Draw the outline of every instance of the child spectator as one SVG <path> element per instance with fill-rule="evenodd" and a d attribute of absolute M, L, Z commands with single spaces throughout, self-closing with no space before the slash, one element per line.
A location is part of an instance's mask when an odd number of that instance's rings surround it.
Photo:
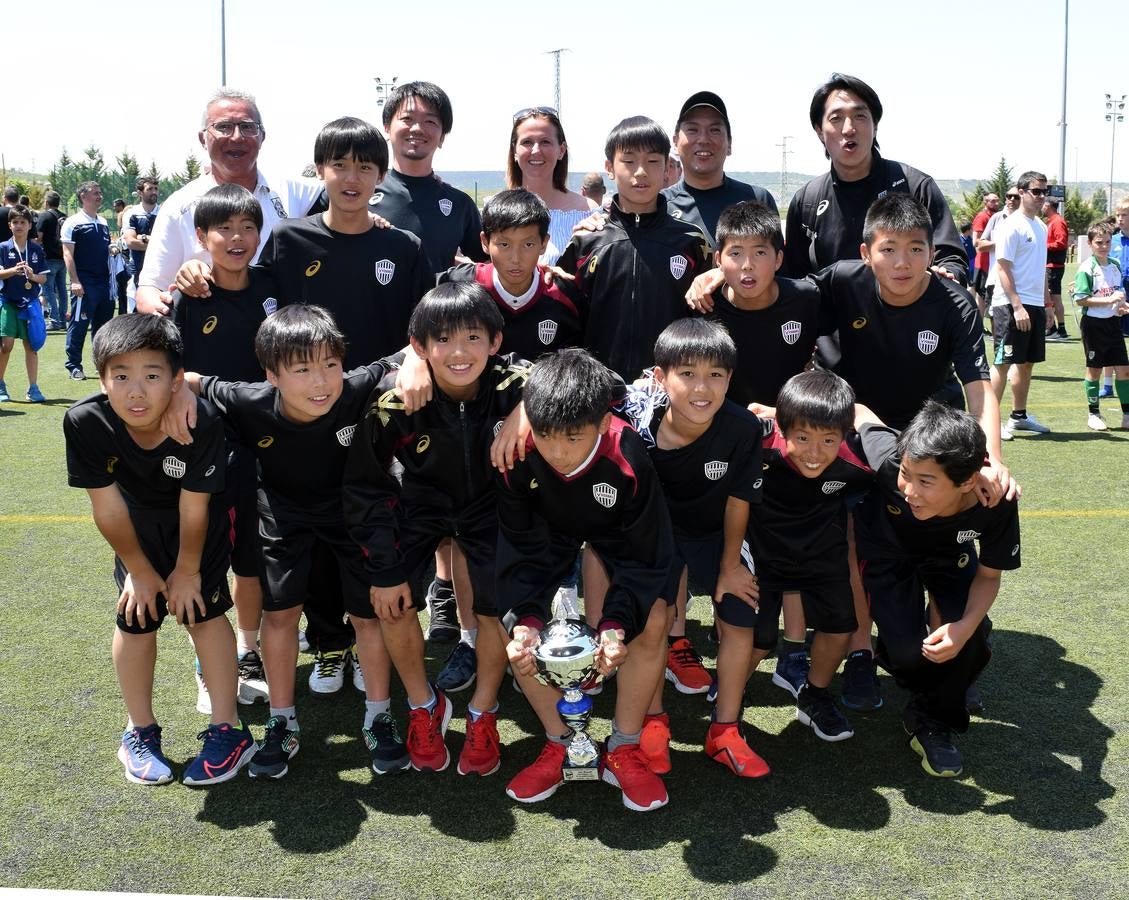
<path fill-rule="evenodd" d="M 1102 432 L 1109 429 L 1100 413 L 1099 398 L 1100 382 L 1103 367 L 1113 367 L 1116 374 L 1116 393 L 1122 409 L 1121 429 L 1129 429 L 1129 359 L 1119 317 L 1129 314 L 1123 282 L 1121 266 L 1110 254 L 1112 230 L 1103 223 L 1091 227 L 1087 233 L 1092 256 L 1079 267 L 1075 278 L 1074 297 L 1076 305 L 1082 309 L 1081 332 L 1085 361 L 1085 393 L 1088 406 L 1088 428 Z"/>
<path fill-rule="evenodd" d="M 6 215 L 12 237 L 0 244 L 0 294 L 2 298 L 0 309 L 0 403 L 9 402 L 10 398 L 4 379 L 15 340 L 19 338 L 23 344 L 29 385 L 25 397 L 28 402 L 41 403 L 46 400 L 37 384 L 38 368 L 38 355 L 29 332 L 34 316 L 43 327 L 44 337 L 46 328 L 40 303 L 40 288 L 47 280 L 49 268 L 43 248 L 29 239 L 28 235 L 33 225 L 33 215 L 27 207 L 18 204 L 11 207 L 0 207 L 0 215 Z"/>

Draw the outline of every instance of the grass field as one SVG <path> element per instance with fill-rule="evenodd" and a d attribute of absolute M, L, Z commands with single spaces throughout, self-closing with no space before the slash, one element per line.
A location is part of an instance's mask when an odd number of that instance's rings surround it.
<path fill-rule="evenodd" d="M 114 753 L 125 720 L 108 654 L 114 601 L 110 553 L 91 522 L 85 492 L 66 487 L 60 425 L 66 407 L 98 386 L 63 379 L 62 335 L 52 335 L 40 358 L 45 407 L 15 402 L 0 407 L 0 559 L 4 559 L 0 591 L 0 717 L 9 742 L 0 772 L 0 886 L 322 897 L 557 896 L 659 897 L 780 895 L 1124 896 L 1129 883 L 1127 589 L 1129 582 L 1129 432 L 1090 433 L 1085 427 L 1080 344 L 1051 345 L 1033 386 L 1030 409 L 1055 430 L 1047 436 L 1021 435 L 1005 447 L 1006 460 L 1023 484 L 1023 570 L 1005 575 L 995 610 L 995 655 L 981 682 L 989 708 L 960 741 L 967 765 L 959 781 L 931 780 L 906 745 L 898 715 L 905 695 L 884 675 L 885 709 L 853 718 L 856 736 L 843 744 L 824 744 L 794 720 L 793 708 L 762 667 L 749 684 L 745 717 L 747 737 L 775 770 L 764 782 L 742 783 L 700 752 L 710 710 L 701 696 L 670 698 L 675 743 L 669 807 L 645 816 L 623 810 L 617 791 L 603 784 L 568 784 L 548 801 L 526 809 L 504 795 L 505 782 L 537 753 L 543 739 L 524 700 L 503 686 L 503 769 L 483 781 L 444 774 L 375 778 L 359 738 L 362 700 L 350 686 L 330 700 L 306 696 L 310 657 L 301 658 L 298 700 L 305 744 L 285 781 L 263 784 L 244 777 L 206 792 L 175 784 L 152 790 L 125 783 Z M 204 719 L 195 713 L 190 646 L 182 629 L 169 625 L 161 631 L 157 695 L 167 754 L 179 767 L 194 754 Z M 14 398 L 27 388 L 18 347 L 6 378 Z M 594 734 L 606 735 L 612 690 L 597 700 Z M 462 745 L 462 721 L 455 718 L 447 741 L 455 754 Z M 267 716 L 261 704 L 247 714 L 257 732 Z M 695 619 L 689 632 L 707 650 L 704 626 Z M 404 721 L 403 695 L 394 695 L 394 712 Z M 1116 403 L 1106 400 L 1107 420 L 1117 424 Z M 466 694 L 456 696 L 456 715 L 465 712 Z"/>

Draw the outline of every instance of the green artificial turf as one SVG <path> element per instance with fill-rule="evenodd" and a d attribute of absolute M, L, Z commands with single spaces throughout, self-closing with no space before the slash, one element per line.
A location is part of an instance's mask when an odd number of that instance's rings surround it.
<path fill-rule="evenodd" d="M 710 710 L 702 696 L 670 695 L 674 761 L 668 808 L 644 816 L 624 810 L 617 791 L 605 784 L 566 784 L 548 801 L 526 808 L 507 799 L 503 786 L 542 746 L 536 719 L 506 680 L 502 693 L 503 768 L 486 780 L 440 775 L 372 776 L 359 735 L 363 704 L 351 686 L 328 700 L 307 695 L 310 656 L 300 658 L 298 702 L 304 746 L 281 783 L 254 783 L 244 775 L 208 791 L 126 784 L 114 754 L 125 718 L 108 654 L 115 602 L 110 553 L 90 520 L 86 492 L 67 487 L 60 420 L 69 403 L 98 388 L 63 378 L 62 335 L 52 335 L 40 357 L 45 406 L 14 402 L 0 406 L 0 560 L 0 719 L 6 727 L 0 778 L 0 886 L 317 897 L 548 896 L 956 895 L 1124 896 L 1129 875 L 1125 790 L 1129 772 L 1126 586 L 1129 582 L 1129 431 L 1087 431 L 1079 342 L 1048 346 L 1048 363 L 1037 367 L 1029 408 L 1055 430 L 1047 436 L 1021 434 L 1005 448 L 1006 461 L 1023 485 L 1023 569 L 1005 574 L 994 616 L 994 657 L 981 682 L 988 710 L 958 742 L 965 756 L 965 776 L 951 782 L 929 778 L 907 746 L 899 718 L 904 694 L 883 675 L 884 710 L 851 716 L 857 734 L 842 744 L 823 743 L 796 721 L 788 696 L 770 683 L 769 660 L 750 681 L 744 722 L 748 741 L 774 768 L 764 781 L 740 781 L 700 752 Z M 160 634 L 156 693 L 166 752 L 178 768 L 195 753 L 204 718 L 195 713 L 191 650 L 183 629 L 167 625 Z M 606 735 L 614 689 L 597 699 L 594 736 Z M 27 388 L 18 346 L 6 380 L 15 398 Z M 701 601 L 691 609 L 690 636 L 708 653 Z M 454 755 L 462 745 L 463 720 L 455 718 L 447 738 Z M 243 711 L 258 733 L 267 715 L 261 705 Z M 428 648 L 430 670 L 439 669 L 447 647 Z M 1119 424 L 1115 401 L 1102 401 L 1109 423 Z M 393 693 L 394 712 L 405 721 L 402 693 Z M 466 693 L 455 697 L 457 716 L 465 712 Z"/>

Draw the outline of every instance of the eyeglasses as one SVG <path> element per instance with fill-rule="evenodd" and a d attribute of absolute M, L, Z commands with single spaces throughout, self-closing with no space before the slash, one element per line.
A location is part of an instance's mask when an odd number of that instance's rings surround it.
<path fill-rule="evenodd" d="M 521 109 L 514 113 L 513 120 L 516 122 L 524 118 L 538 115 L 559 118 L 558 110 L 552 107 L 544 106 L 539 106 Z"/>
<path fill-rule="evenodd" d="M 220 136 L 229 137 L 233 135 L 237 128 L 243 137 L 254 137 L 259 135 L 262 131 L 262 127 L 260 123 L 248 120 L 249 121 L 222 121 L 211 123 L 208 127 L 212 129 L 214 133 Z"/>
<path fill-rule="evenodd" d="M 1030 189 L 1025 189 L 1027 193 L 1029 193 L 1036 197 L 1045 197 L 1048 193 L 1048 189 L 1044 188 L 1043 189 L 1035 188 L 1028 188 Z"/>
<path fill-rule="evenodd" d="M 1019 194 L 1009 194 L 1011 193 L 1005 195 L 1007 200 L 1019 200 L 1020 198 Z"/>

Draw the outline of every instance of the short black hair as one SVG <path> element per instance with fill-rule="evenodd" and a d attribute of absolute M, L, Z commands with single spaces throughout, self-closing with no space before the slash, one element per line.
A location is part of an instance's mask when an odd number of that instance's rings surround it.
<path fill-rule="evenodd" d="M 539 234 L 543 238 L 547 236 L 550 222 L 550 213 L 544 202 L 535 194 L 523 188 L 515 188 L 497 193 L 486 202 L 482 210 L 482 230 L 487 237 L 499 231 L 534 225 L 538 227 Z"/>
<path fill-rule="evenodd" d="M 839 430 L 845 435 L 853 425 L 854 415 L 855 393 L 849 384 L 839 376 L 827 370 L 814 369 L 792 376 L 779 391 L 776 408 L 776 421 L 781 431 L 786 432 L 795 426 L 807 426 L 814 429 Z"/>
<path fill-rule="evenodd" d="M 255 352 L 258 363 L 264 370 L 278 373 L 281 367 L 296 361 L 310 359 L 318 348 L 324 347 L 330 356 L 345 360 L 347 343 L 331 312 L 320 306 L 297 303 L 283 307 L 262 322 L 255 337 Z"/>
<path fill-rule="evenodd" d="M 898 456 L 916 461 L 933 460 L 956 486 L 963 484 L 984 466 L 987 452 L 986 437 L 976 418 L 970 414 L 930 399 L 900 435 L 897 445 Z"/>
<path fill-rule="evenodd" d="M 589 425 L 598 425 L 609 410 L 621 387 L 621 382 L 615 374 L 585 350 L 574 348 L 543 356 L 533 367 L 523 390 L 523 403 L 533 431 L 538 434 L 547 434 L 575 432 Z"/>
<path fill-rule="evenodd" d="M 784 241 L 779 214 L 763 204 L 753 201 L 743 201 L 725 208 L 719 217 L 716 232 L 716 246 L 721 252 L 729 241 L 738 238 L 762 238 L 770 242 L 775 251 L 784 250 Z"/>
<path fill-rule="evenodd" d="M 963 234 L 971 231 L 971 227 L 972 227 L 970 222 L 963 222 L 960 227 L 960 232 Z"/>
<path fill-rule="evenodd" d="M 651 119 L 641 116 L 625 118 L 615 126 L 608 135 L 605 146 L 605 157 L 607 161 L 612 162 L 617 151 L 625 151 L 669 155 L 671 147 L 670 138 L 660 125 Z"/>
<path fill-rule="evenodd" d="M 194 227 L 205 231 L 220 226 L 235 216 L 247 216 L 253 220 L 260 231 L 263 227 L 263 212 L 258 200 L 245 188 L 235 183 L 226 183 L 210 189 L 201 198 L 194 209 L 193 218 Z"/>
<path fill-rule="evenodd" d="M 1032 183 L 1041 181 L 1046 183 L 1048 179 L 1045 174 L 1034 170 L 1030 170 L 1023 173 L 1017 180 L 1017 187 L 1021 190 L 1026 190 L 1030 187 Z"/>
<path fill-rule="evenodd" d="M 384 128 L 388 129 L 404 101 L 410 98 L 422 101 L 435 110 L 440 120 L 442 135 L 446 136 L 453 128 L 453 113 L 450 99 L 442 89 L 430 82 L 414 81 L 399 85 L 392 90 L 385 102 L 382 112 L 382 121 Z"/>
<path fill-rule="evenodd" d="M 926 241 L 929 246 L 933 247 L 933 223 L 925 207 L 908 194 L 900 193 L 891 193 L 873 202 L 867 212 L 863 227 L 863 240 L 867 247 L 871 246 L 878 232 L 905 234 L 913 231 L 922 230 L 926 233 Z"/>
<path fill-rule="evenodd" d="M 61 196 L 56 190 L 48 190 L 44 196 L 44 202 L 46 207 L 51 208 L 58 208 L 61 201 Z"/>
<path fill-rule="evenodd" d="M 674 321 L 661 332 L 655 343 L 653 355 L 655 366 L 667 372 L 680 366 L 702 364 L 719 367 L 731 372 L 735 369 L 737 360 L 737 347 L 729 334 L 721 324 L 700 318 L 685 317 Z"/>
<path fill-rule="evenodd" d="M 480 285 L 470 282 L 446 282 L 427 292 L 413 310 L 408 327 L 408 335 L 423 344 L 449 332 L 479 327 L 486 331 L 491 341 L 503 330 L 505 323 L 501 312 L 490 294 Z"/>
<path fill-rule="evenodd" d="M 376 164 L 382 177 L 387 172 L 389 159 L 387 143 L 377 127 L 357 117 L 342 117 L 327 123 L 316 136 L 314 147 L 314 165 L 324 165 L 335 159 L 351 158 L 356 161 Z"/>
<path fill-rule="evenodd" d="M 14 186 L 5 186 L 3 193 L 3 200 L 10 203 L 17 203 L 20 195 L 18 188 Z"/>
<path fill-rule="evenodd" d="M 135 190 L 139 193 L 141 192 L 146 184 L 151 184 L 159 188 L 159 179 L 146 175 L 142 175 L 137 178 L 135 182 Z"/>
<path fill-rule="evenodd" d="M 10 223 L 13 219 L 22 218 L 34 225 L 35 219 L 32 213 L 28 207 L 20 202 L 15 205 L 7 208 L 6 213 L 6 220 Z"/>
<path fill-rule="evenodd" d="M 883 108 L 877 93 L 867 83 L 856 77 L 837 72 L 833 72 L 828 80 L 819 86 L 814 93 L 809 108 L 809 119 L 812 126 L 817 132 L 821 131 L 827 100 L 835 91 L 847 91 L 856 95 L 868 108 L 874 123 L 875 131 L 872 148 L 876 153 L 879 149 L 877 137 L 877 127 L 882 117 Z M 830 153 L 825 150 L 825 155 L 830 159 Z"/>
<path fill-rule="evenodd" d="M 180 333 L 171 318 L 134 312 L 113 318 L 99 329 L 92 342 L 93 359 L 99 375 L 103 377 L 115 358 L 131 352 L 154 351 L 164 355 L 174 373 L 179 372 L 183 365 L 183 346 Z"/>

